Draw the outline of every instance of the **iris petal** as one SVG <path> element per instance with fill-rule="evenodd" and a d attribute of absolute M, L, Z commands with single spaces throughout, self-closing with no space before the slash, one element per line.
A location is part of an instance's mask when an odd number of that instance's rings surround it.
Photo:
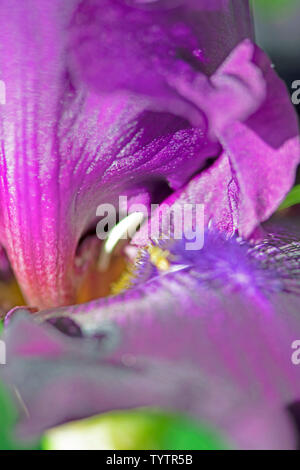
<path fill-rule="evenodd" d="M 5 19 L 1 32 L 2 78 L 6 84 L 7 101 L 2 110 L 1 187 L 1 238 L 26 298 L 31 305 L 42 307 L 71 303 L 80 277 L 75 265 L 75 255 L 78 242 L 95 218 L 97 205 L 103 201 L 113 203 L 119 193 L 133 195 L 145 190 L 153 191 L 153 187 L 163 179 L 176 188 L 182 184 L 211 157 L 219 153 L 219 145 L 208 141 L 204 124 L 198 129 L 192 129 L 188 122 L 169 113 L 148 113 L 146 100 L 133 99 L 129 94 L 95 94 L 75 78 L 68 54 L 69 40 L 68 30 L 77 2 L 69 1 L 62 9 L 59 1 L 48 1 L 41 6 L 39 1 L 29 0 L 21 4 L 15 2 L 13 9 L 10 2 L 2 2 L 1 18 Z"/>
<path fill-rule="evenodd" d="M 300 147 L 298 119 L 284 84 L 278 77 L 266 55 L 249 41 L 243 41 L 210 80 L 215 84 L 224 83 L 209 96 L 208 92 L 200 95 L 202 106 L 206 109 L 223 150 L 220 156 L 211 167 L 196 175 L 185 187 L 181 188 L 164 202 L 165 207 L 175 208 L 184 204 L 204 204 L 206 225 L 230 235 L 237 233 L 246 238 L 250 236 L 258 225 L 269 218 L 279 205 L 293 184 L 300 157 Z M 226 76 L 234 73 L 235 79 L 242 82 L 243 86 L 247 83 L 250 91 L 248 104 L 252 102 L 253 96 L 257 97 L 256 104 L 261 101 L 254 113 L 249 112 L 249 107 L 245 106 L 247 94 L 242 92 L 239 99 L 238 86 L 235 100 L 232 95 L 235 88 L 231 85 L 226 91 Z M 147 227 L 133 239 L 139 245 L 144 243 L 147 233 Z M 186 87 L 185 92 L 191 93 L 197 103 L 197 94 L 194 88 Z M 157 223 L 158 215 L 154 215 L 151 224 Z M 230 108 L 229 112 L 223 113 L 226 108 Z M 224 106 L 219 109 L 220 101 Z"/>
<path fill-rule="evenodd" d="M 293 110 L 285 97 L 278 101 L 284 112 L 279 116 L 272 99 L 282 93 L 282 89 L 261 52 L 248 39 L 235 47 L 242 39 L 253 36 L 247 1 L 193 2 L 155 2 L 151 4 L 101 0 L 67 1 L 63 9 L 57 0 L 44 2 L 42 6 L 35 0 L 12 4 L 5 0 L 1 6 L 5 20 L 0 32 L 3 79 L 7 89 L 7 102 L 1 113 L 2 142 L 0 199 L 2 208 L 0 237 L 28 303 L 39 308 L 75 302 L 77 288 L 89 263 L 76 259 L 78 245 L 83 236 L 95 223 L 96 209 L 101 202 L 116 204 L 119 195 L 140 196 L 152 201 L 161 183 L 176 191 L 171 200 L 205 203 L 207 224 L 212 218 L 215 227 L 247 236 L 267 217 L 288 191 L 299 157 Z M 265 115 L 271 126 L 272 119 L 280 129 L 274 143 L 274 132 L 268 137 Z M 263 165 L 265 155 L 269 156 L 265 167 L 272 168 L 272 176 L 266 181 Z M 218 161 L 189 184 L 191 177 L 204 169 L 210 160 Z M 96 257 L 97 246 L 83 257 Z M 261 169 L 261 178 L 255 178 L 256 167 Z M 247 157 L 242 149 L 245 141 Z M 253 167 L 254 158 L 260 161 Z"/>
<path fill-rule="evenodd" d="M 119 193 L 130 170 L 135 178 L 133 191 L 139 192 L 144 181 L 151 173 L 151 181 L 165 177 L 174 188 L 178 187 L 203 165 L 207 157 L 215 156 L 219 151 L 219 146 L 209 142 L 205 135 L 205 129 L 193 130 L 187 122 L 168 114 L 161 115 L 145 114 L 146 103 L 134 100 L 129 96 L 101 96 L 90 93 L 76 80 L 68 59 L 69 37 L 68 32 L 78 1 L 66 2 L 63 9 L 59 1 L 40 2 L 29 0 L 22 3 L 1 2 L 3 24 L 1 35 L 2 78 L 6 85 L 7 102 L 2 112 L 1 189 L 1 237 L 26 298 L 32 305 L 43 306 L 69 303 L 74 300 L 77 281 L 74 259 L 78 241 L 95 217 L 96 198 L 111 200 L 112 187 L 115 195 Z M 91 2 L 84 2 L 85 12 L 93 11 Z"/>
<path fill-rule="evenodd" d="M 45 311 L 30 319 L 16 313 L 8 329 L 7 343 L 11 360 L 4 372 L 8 381 L 16 384 L 30 412 L 30 419 L 23 420 L 22 428 L 34 433 L 70 418 L 76 419 L 103 411 L 149 405 L 176 408 L 218 428 L 237 446 L 258 448 L 294 445 L 291 425 L 283 411 L 287 405 L 298 400 L 300 395 L 299 369 L 292 362 L 292 344 L 300 333 L 300 325 L 298 312 L 300 279 L 294 263 L 299 257 L 299 244 L 291 235 L 289 244 L 286 238 L 270 236 L 262 244 L 254 247 L 207 234 L 205 249 L 196 252 L 186 251 L 184 241 L 177 241 L 169 246 L 171 269 L 164 273 L 148 269 L 152 259 L 144 253 L 135 283 L 129 290 L 115 297 L 99 300 L 83 305 Z M 60 361 L 49 352 L 37 359 L 33 337 L 41 336 L 32 333 L 35 328 L 44 330 L 43 335 L 56 336 L 58 343 L 81 342 L 82 346 L 74 356 L 74 344 L 67 354 L 60 348 Z M 49 325 L 36 323 L 69 317 L 79 326 L 85 339 L 64 337 L 59 333 L 51 330 Z M 280 444 L 273 419 L 280 421 L 286 431 L 286 441 Z M 32 374 L 36 377 L 40 388 L 33 389 Z M 24 354 L 25 345 L 33 345 L 32 353 Z M 70 399 L 69 390 L 76 388 L 79 392 Z"/>

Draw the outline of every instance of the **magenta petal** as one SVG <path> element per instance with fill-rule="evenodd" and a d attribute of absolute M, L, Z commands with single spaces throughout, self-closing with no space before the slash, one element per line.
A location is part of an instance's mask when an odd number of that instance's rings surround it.
<path fill-rule="evenodd" d="M 75 256 L 79 240 L 95 220 L 97 206 L 102 202 L 115 202 L 119 194 L 134 196 L 146 192 L 153 193 L 161 182 L 175 189 L 187 182 L 191 175 L 202 168 L 208 158 L 215 157 L 220 153 L 220 144 L 211 142 L 207 136 L 206 122 L 203 118 L 201 126 L 194 130 L 186 120 L 168 113 L 147 112 L 148 102 L 123 93 L 95 94 L 87 89 L 85 84 L 77 81 L 73 83 L 73 72 L 69 55 L 69 28 L 77 2 L 70 1 L 62 9 L 61 2 L 49 0 L 42 4 L 36 0 L 28 0 L 23 2 L 2 2 L 0 8 L 3 24 L 0 29 L 1 64 L 2 76 L 7 88 L 7 103 L 1 110 L 1 127 L 2 131 L 0 200 L 2 209 L 0 237 L 28 303 L 39 308 L 74 302 L 76 289 L 82 273 L 77 267 Z"/>
<path fill-rule="evenodd" d="M 81 5 L 74 16 L 72 29 L 73 39 L 72 43 L 73 59 L 72 63 L 77 73 L 77 79 L 86 81 L 88 85 L 99 92 L 111 93 L 120 90 L 133 93 L 137 96 L 149 98 L 148 107 L 157 110 L 170 111 L 186 118 L 195 125 L 201 127 L 203 120 L 203 112 L 208 122 L 211 135 L 215 137 L 219 128 L 237 119 L 243 120 L 256 110 L 265 96 L 265 84 L 259 69 L 252 61 L 254 46 L 250 41 L 252 35 L 248 4 L 245 0 L 222 2 L 208 9 L 190 2 L 181 2 L 172 8 L 162 9 L 155 3 L 152 8 L 133 2 L 130 8 L 125 2 L 101 0 L 92 0 Z M 245 37 L 247 40 L 234 49 Z"/>
<path fill-rule="evenodd" d="M 256 111 L 266 98 L 266 92 L 267 84 L 263 77 L 261 69 L 259 65 L 255 63 L 255 55 L 257 47 L 248 38 L 239 44 L 228 56 L 212 76 L 208 77 L 199 73 L 190 73 L 180 76 L 170 76 L 169 82 L 179 95 L 191 102 L 204 112 L 209 124 L 211 135 L 220 139 L 225 128 L 237 121 L 243 121 Z"/>
<path fill-rule="evenodd" d="M 115 202 L 118 194 L 133 196 L 145 191 L 151 193 L 162 183 L 167 183 L 175 189 L 188 180 L 194 172 L 202 168 L 208 158 L 215 157 L 220 151 L 219 144 L 211 142 L 205 134 L 205 130 L 193 129 L 183 119 L 167 114 L 145 112 L 127 97 L 118 96 L 114 99 L 87 94 L 80 104 L 81 110 L 69 127 L 68 113 L 79 105 L 75 99 L 60 120 L 56 144 L 59 150 L 51 165 L 47 163 L 52 161 L 51 153 L 42 155 L 39 141 L 29 154 L 10 147 L 6 141 L 4 145 L 2 176 L 3 185 L 0 194 L 3 203 L 1 239 L 6 249 L 23 291 L 31 305 L 42 307 L 72 303 L 80 273 L 76 266 L 75 258 L 78 242 L 95 218 L 97 206 L 102 202 Z"/>
<path fill-rule="evenodd" d="M 205 372 L 238 384 L 247 394 L 250 390 L 257 399 L 268 400 L 277 405 L 298 399 L 300 391 L 299 369 L 293 365 L 291 359 L 292 351 L 291 346 L 300 334 L 299 304 L 300 282 L 296 261 L 299 256 L 299 242 L 274 237 L 253 248 L 238 244 L 235 240 L 226 242 L 207 235 L 204 249 L 198 252 L 185 251 L 184 241 L 174 243 L 170 248 L 175 264 L 182 268 L 159 276 L 148 268 L 150 261 L 145 260 L 146 264 L 136 282 L 135 286 L 120 296 L 60 310 L 45 312 L 40 318 L 50 318 L 60 312 L 61 316 L 70 315 L 80 325 L 84 332 L 91 334 L 105 321 L 112 321 L 122 329 L 122 342 L 116 354 L 147 355 L 176 361 L 184 358 L 198 366 Z"/>
<path fill-rule="evenodd" d="M 184 204 L 190 204 L 194 206 L 197 204 L 204 204 L 204 221 L 205 227 L 209 227 L 222 233 L 233 235 L 237 228 L 237 202 L 239 199 L 239 190 L 236 181 L 232 175 L 230 162 L 226 154 L 222 153 L 220 157 L 207 169 L 194 177 L 186 186 L 176 191 L 169 197 L 162 204 L 153 214 L 149 223 L 143 225 L 133 238 L 132 244 L 138 246 L 144 246 L 151 237 L 151 233 L 165 233 L 169 233 L 170 229 L 169 224 L 169 218 L 164 216 L 168 210 L 176 212 L 177 209 L 179 212 Z M 195 231 L 196 228 L 196 220 L 186 220 Z"/>
<path fill-rule="evenodd" d="M 70 273 L 70 265 L 57 257 L 58 239 L 59 203 L 53 201 L 58 201 L 59 155 L 56 134 L 60 100 L 65 86 L 64 50 L 66 43 L 64 28 L 74 2 L 67 2 L 62 9 L 61 2 L 56 0 L 41 3 L 34 0 L 21 1 L 1 1 L 0 49 L 1 53 L 1 78 L 6 84 L 6 104 L 1 107 L 1 127 L 2 143 L 0 156 L 1 160 L 1 239 L 20 281 L 29 297 L 34 284 L 37 291 L 41 290 L 41 272 L 49 280 L 43 288 L 46 295 L 53 299 L 55 289 L 60 291 L 57 295 L 61 301 L 68 296 L 71 289 L 70 284 L 62 286 L 61 279 Z M 65 252 L 69 253 L 72 244 L 68 241 L 64 245 Z M 32 296 L 33 303 L 36 298 Z"/>

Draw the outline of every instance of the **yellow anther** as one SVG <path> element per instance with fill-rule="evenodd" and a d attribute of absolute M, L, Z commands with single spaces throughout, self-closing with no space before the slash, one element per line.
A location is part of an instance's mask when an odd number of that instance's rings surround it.
<path fill-rule="evenodd" d="M 165 250 L 162 250 L 160 247 L 156 246 L 149 246 L 148 249 L 150 255 L 150 259 L 151 263 L 155 266 L 161 271 L 166 271 L 170 268 L 170 264 L 168 260 L 169 255 L 170 255 L 169 251 Z"/>
<path fill-rule="evenodd" d="M 112 295 L 116 295 L 126 290 L 131 286 L 134 276 L 134 274 L 132 270 L 127 267 L 126 269 L 121 275 L 118 281 L 112 283 L 111 288 L 111 292 L 110 292 Z"/>

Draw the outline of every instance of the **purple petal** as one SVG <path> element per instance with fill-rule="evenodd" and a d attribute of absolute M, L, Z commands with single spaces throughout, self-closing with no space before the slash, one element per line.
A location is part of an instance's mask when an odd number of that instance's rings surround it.
<path fill-rule="evenodd" d="M 33 436 L 48 428 L 67 421 L 89 416 L 95 413 L 109 411 L 113 409 L 125 409 L 151 405 L 173 410 L 192 411 L 191 403 L 186 397 L 187 392 L 195 406 L 200 396 L 210 409 L 216 399 L 206 390 L 216 386 L 216 381 L 203 380 L 188 363 L 180 370 L 172 362 L 140 357 L 130 365 L 125 355 L 122 360 L 113 360 L 103 353 L 102 341 L 88 339 L 80 340 L 67 338 L 48 325 L 36 325 L 33 318 L 23 313 L 16 318 L 6 332 L 7 353 L 11 360 L 1 376 L 21 393 L 23 405 L 26 409 L 26 415 L 22 419 L 19 431 L 23 437 Z M 44 340 L 38 345 L 32 334 L 34 332 Z M 194 400 L 189 391 L 198 392 Z M 236 403 L 238 397 L 232 392 L 231 396 Z M 109 336 L 115 335 L 110 325 Z M 108 331 L 103 325 L 102 332 Z"/>
<path fill-rule="evenodd" d="M 59 204 L 52 202 L 58 199 L 59 154 L 56 136 L 57 132 L 57 117 L 59 113 L 59 104 L 65 85 L 64 50 L 66 43 L 64 30 L 73 2 L 68 2 L 63 6 L 57 1 L 43 3 L 32 0 L 22 2 L 14 1 L 1 1 L 0 47 L 1 51 L 1 78 L 6 84 L 6 104 L 1 107 L 1 131 L 2 135 L 1 160 L 1 239 L 20 281 L 29 296 L 34 283 L 37 290 L 41 289 L 40 275 L 42 271 L 49 280 L 44 292 L 53 298 L 53 288 L 60 291 L 57 295 L 64 299 L 68 294 L 71 285 L 61 287 L 61 280 L 71 268 L 61 259 L 57 259 L 58 237 Z M 63 246 L 67 253 L 71 250 L 69 242 Z"/>
<path fill-rule="evenodd" d="M 207 235 L 204 249 L 199 252 L 185 251 L 184 242 L 174 242 L 170 249 L 174 265 L 183 267 L 173 272 L 171 264 L 170 272 L 159 276 L 153 272 L 149 280 L 141 273 L 142 284 L 137 278 L 135 286 L 119 296 L 86 304 L 86 308 L 79 306 L 61 309 L 61 315 L 72 314 L 73 319 L 89 332 L 103 321 L 112 320 L 121 326 L 124 340 L 123 345 L 127 353 L 156 356 L 176 360 L 186 356 L 211 373 L 214 369 L 218 377 L 234 377 L 246 391 L 251 389 L 259 395 L 278 401 L 295 399 L 299 393 L 299 372 L 290 360 L 292 343 L 300 333 L 300 326 L 298 313 L 300 285 L 297 263 L 300 245 L 294 238 L 270 238 L 253 248 L 244 245 L 240 246 L 236 241 L 226 242 Z M 145 265 L 143 273 L 151 272 Z M 42 317 L 49 318 L 46 311 Z M 244 351 L 243 357 L 237 351 Z"/>
<path fill-rule="evenodd" d="M 288 239 L 273 235 L 257 246 L 242 245 L 233 240 L 227 241 L 208 234 L 204 250 L 195 252 L 186 251 L 183 239 L 168 246 L 170 253 L 170 270 L 163 273 L 150 269 L 151 259 L 145 252 L 138 270 L 138 275 L 131 289 L 118 296 L 81 305 L 46 311 L 34 317 L 36 322 L 50 320 L 54 323 L 62 318 L 71 318 L 80 328 L 86 340 L 68 338 L 68 341 L 93 341 L 106 335 L 117 338 L 113 351 L 97 354 L 105 361 L 135 369 L 140 377 L 128 396 L 125 382 L 120 383 L 117 372 L 112 381 L 97 382 L 104 373 L 98 364 L 98 373 L 93 365 L 96 353 L 82 352 L 85 367 L 74 363 L 65 356 L 58 365 L 48 354 L 48 365 L 41 359 L 38 368 L 24 355 L 17 344 L 34 342 L 31 334 L 24 338 L 21 316 L 16 315 L 8 329 L 11 363 L 4 371 L 10 382 L 16 384 L 30 412 L 30 418 L 23 421 L 24 429 L 37 431 L 68 418 L 72 419 L 110 409 L 146 405 L 166 406 L 163 395 L 155 393 L 163 387 L 170 399 L 169 404 L 217 427 L 236 445 L 247 448 L 272 448 L 295 445 L 283 411 L 291 403 L 300 399 L 299 367 L 292 364 L 292 343 L 300 337 L 299 301 L 300 283 L 298 264 L 300 245 L 293 236 Z M 281 444 L 272 417 L 285 425 L 288 440 Z M 151 385 L 152 399 L 150 403 L 141 386 L 145 374 Z M 78 394 L 69 399 L 68 391 L 74 384 L 78 385 Z M 36 376 L 41 388 L 33 391 L 32 374 Z M 148 369 L 147 362 L 157 363 L 159 369 Z M 85 380 L 88 384 L 87 391 L 83 385 Z M 106 392 L 111 397 L 108 404 Z M 93 381 L 86 377 L 93 374 Z M 49 399 L 53 405 L 49 411 Z M 50 372 L 54 366 L 56 372 Z"/>
<path fill-rule="evenodd" d="M 198 175 L 183 188 L 170 196 L 164 203 L 167 207 L 176 209 L 176 205 L 191 204 L 204 204 L 205 224 L 229 235 L 236 233 L 244 237 L 249 237 L 258 225 L 269 218 L 279 205 L 293 184 L 297 167 L 300 160 L 300 145 L 298 119 L 285 86 L 275 72 L 270 61 L 261 50 L 248 41 L 243 41 L 210 80 L 214 85 L 212 94 L 204 93 L 197 96 L 196 87 L 189 88 L 187 84 L 182 92 L 187 93 L 196 103 L 200 98 L 202 107 L 213 123 L 212 127 L 223 149 L 223 153 L 213 165 Z M 143 244 L 147 236 L 147 226 L 133 239 L 137 245 Z M 242 88 L 232 86 L 226 87 L 226 77 L 233 75 Z M 264 98 L 254 113 L 250 112 L 251 104 L 258 103 L 264 93 Z M 241 90 L 247 84 L 249 102 L 247 108 L 247 92 Z M 158 214 L 152 219 L 151 224 L 158 224 Z M 229 109 L 225 116 L 224 109 Z"/>
<path fill-rule="evenodd" d="M 249 42 L 242 42 L 230 55 L 224 64 L 216 70 L 221 61 L 241 39 L 252 34 L 247 1 L 213 2 L 209 8 L 207 2 L 179 4 L 160 2 L 148 6 L 112 1 L 107 5 L 104 1 L 68 2 L 63 9 L 57 0 L 49 0 L 36 7 L 37 0 L 30 0 L 13 6 L 6 0 L 0 5 L 5 21 L 0 30 L 3 64 L 3 79 L 7 87 L 7 101 L 2 114 L 2 133 L 0 198 L 2 206 L 0 240 L 5 248 L 28 303 L 41 308 L 75 302 L 76 290 L 91 259 L 96 258 L 99 247 L 94 243 L 80 256 L 79 242 L 95 222 L 96 208 L 101 202 L 115 203 L 119 194 L 155 201 L 161 184 L 171 190 L 179 190 L 212 159 L 222 156 L 215 165 L 222 165 L 215 175 L 210 169 L 203 173 L 204 180 L 198 177 L 199 186 L 192 202 L 202 202 L 202 195 L 213 189 L 219 192 L 219 198 L 210 193 L 211 204 L 206 206 L 207 220 L 216 215 L 214 223 L 218 227 L 249 234 L 284 194 L 293 174 L 296 160 L 293 144 L 282 144 L 279 148 L 286 162 L 286 152 L 291 152 L 290 160 L 280 170 L 280 184 L 266 203 L 259 188 L 246 186 L 245 167 L 234 169 L 241 149 L 231 150 L 238 141 L 232 134 L 237 121 L 247 119 L 264 105 L 266 86 L 258 63 L 254 59 L 254 46 Z M 270 152 L 268 161 L 277 163 L 275 173 L 278 178 L 277 154 Z M 248 219 L 245 223 L 240 213 L 244 207 L 250 207 Z M 227 165 L 223 194 L 219 190 L 220 180 Z M 179 191 L 183 201 L 189 192 L 189 186 Z M 285 125 L 292 112 L 287 107 L 283 117 Z M 230 112 L 225 114 L 219 105 L 222 101 L 224 108 L 230 103 Z M 198 123 L 196 129 L 180 114 Z M 242 20 L 234 28 L 236 12 Z M 259 122 L 257 133 L 265 138 Z M 269 185 L 274 187 L 274 180 L 270 178 Z M 198 55 L 203 46 L 204 56 Z M 215 72 L 209 79 L 207 72 Z"/>
<path fill-rule="evenodd" d="M 74 63 L 77 64 L 79 73 L 91 84 L 99 90 L 114 91 L 119 88 L 162 99 L 165 103 L 170 96 L 169 76 L 179 73 L 183 73 L 191 67 L 206 74 L 211 73 L 217 68 L 236 45 L 243 39 L 252 37 L 252 22 L 250 18 L 248 0 L 230 0 L 213 2 L 203 1 L 186 1 L 182 0 L 167 2 L 159 1 L 148 3 L 133 1 L 128 2 L 115 0 L 90 0 L 80 5 L 73 20 L 73 35 Z"/>
<path fill-rule="evenodd" d="M 266 83 L 267 91 L 266 98 L 261 107 L 245 122 L 237 122 L 225 130 L 220 137 L 223 146 L 228 155 L 233 168 L 233 175 L 237 181 L 240 191 L 239 220 L 239 231 L 241 235 L 246 236 L 250 235 L 254 228 L 254 221 L 266 221 L 278 207 L 294 183 L 296 171 L 300 158 L 300 147 L 298 119 L 293 107 L 285 85 L 276 74 L 269 59 L 257 48 L 254 55 L 254 62 L 262 72 Z"/>
<path fill-rule="evenodd" d="M 199 129 L 193 129 L 187 121 L 171 114 L 146 111 L 147 102 L 119 92 L 104 96 L 88 91 L 83 83 L 73 83 L 73 73 L 68 54 L 69 27 L 76 2 L 69 1 L 63 9 L 60 1 L 45 1 L 42 7 L 37 0 L 28 0 L 21 3 L 3 1 L 1 5 L 1 16 L 4 20 L 0 30 L 1 55 L 3 64 L 2 77 L 6 85 L 7 104 L 3 107 L 1 126 L 3 138 L 1 153 L 1 239 L 28 302 L 34 306 L 42 307 L 72 303 L 75 299 L 76 288 L 83 274 L 75 258 L 79 240 L 95 220 L 97 206 L 102 202 L 114 202 L 119 193 L 133 195 L 157 192 L 157 185 L 168 183 L 174 190 L 185 183 L 193 173 L 203 167 L 207 159 L 218 155 L 221 146 L 208 140 L 204 119 Z M 94 257 L 97 246 L 89 256 Z"/>

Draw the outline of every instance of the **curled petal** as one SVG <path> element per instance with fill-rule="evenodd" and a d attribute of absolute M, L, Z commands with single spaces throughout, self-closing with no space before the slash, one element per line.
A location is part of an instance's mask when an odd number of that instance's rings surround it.
<path fill-rule="evenodd" d="M 293 184 L 300 159 L 300 145 L 298 119 L 284 84 L 279 78 L 266 55 L 249 41 L 243 41 L 211 79 L 214 91 L 197 95 L 197 87 L 190 88 L 185 82 L 184 92 L 191 94 L 196 103 L 200 98 L 202 107 L 210 115 L 214 130 L 223 149 L 223 153 L 209 168 L 195 176 L 189 183 L 164 201 L 164 207 L 176 209 L 177 205 L 190 204 L 204 204 L 205 224 L 229 235 L 236 233 L 244 237 L 249 237 L 260 223 L 268 219 L 279 205 Z M 134 242 L 139 245 L 147 238 L 147 226 L 135 237 Z M 226 85 L 228 75 L 241 82 L 237 87 Z M 158 223 L 159 214 L 165 210 L 160 208 L 151 223 Z M 248 84 L 248 106 L 244 86 Z M 250 113 L 251 103 L 258 105 Z M 231 108 L 224 119 L 224 109 Z M 224 106 L 220 108 L 220 101 Z M 255 95 L 257 100 L 252 101 Z"/>
<path fill-rule="evenodd" d="M 294 183 L 296 171 L 300 158 L 300 145 L 298 120 L 285 85 L 276 74 L 269 59 L 257 48 L 254 55 L 254 62 L 260 69 L 264 77 L 267 89 L 266 97 L 260 108 L 244 122 L 237 122 L 225 130 L 220 136 L 220 140 L 229 157 L 233 169 L 232 173 L 238 183 L 240 194 L 239 219 L 240 235 L 249 236 L 253 230 L 253 221 L 266 221 L 278 207 Z"/>

